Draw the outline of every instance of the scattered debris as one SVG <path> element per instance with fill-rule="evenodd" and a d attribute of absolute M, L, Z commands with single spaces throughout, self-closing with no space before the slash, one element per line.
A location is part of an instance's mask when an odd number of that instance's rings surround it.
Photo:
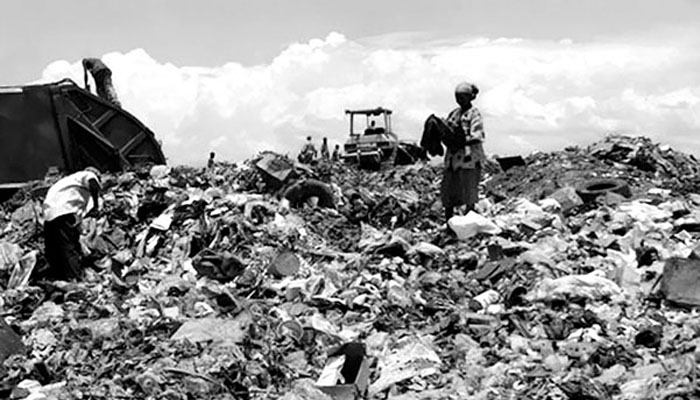
<path fill-rule="evenodd" d="M 284 250 L 268 265 L 268 272 L 275 277 L 282 278 L 288 276 L 292 276 L 298 272 L 300 267 L 300 263 L 299 259 L 292 251 Z"/>
<path fill-rule="evenodd" d="M 252 318 L 249 313 L 243 312 L 233 319 L 207 318 L 200 318 L 187 321 L 172 335 L 171 340 L 181 340 L 185 339 L 193 343 L 197 343 L 206 341 L 210 341 L 217 345 L 233 345 L 243 342 L 246 336 L 248 326 L 251 322 Z"/>
<path fill-rule="evenodd" d="M 671 258 L 666 261 L 662 275 L 660 289 L 666 300 L 679 305 L 692 306 L 700 306 L 700 260 L 676 258 Z"/>
<path fill-rule="evenodd" d="M 503 171 L 507 171 L 512 168 L 522 166 L 526 166 L 526 163 L 522 156 L 512 156 L 508 157 L 504 157 L 498 158 L 496 160 L 500 166 Z"/>
<path fill-rule="evenodd" d="M 566 186 L 558 190 L 550 195 L 549 197 L 557 201 L 559 204 L 563 212 L 566 212 L 580 206 L 584 203 L 582 198 L 579 196 L 574 188 L 570 186 Z"/>
<path fill-rule="evenodd" d="M 40 199 L 48 181 L 31 183 L 0 206 L 0 323 L 0 397 L 28 398 L 305 399 L 374 398 L 408 399 L 565 398 L 598 399 L 697 398 L 700 318 L 692 308 L 700 305 L 697 288 L 700 229 L 700 165 L 694 158 L 642 139 L 612 136 L 592 146 L 524 156 L 523 164 L 503 171 L 491 160 L 484 166 L 483 197 L 473 212 L 449 220 L 456 238 L 445 232 L 439 197 L 440 167 L 420 163 L 372 172 L 322 162 L 310 169 L 275 153 L 265 153 L 241 165 L 217 164 L 206 171 L 183 167 L 159 167 L 106 176 L 102 216 L 83 220 L 83 239 L 89 266 L 83 282 L 41 282 L 26 278 L 44 268 Z M 321 196 L 304 191 L 299 200 L 284 197 L 285 191 L 302 181 L 323 184 Z M 612 183 L 604 187 L 591 187 L 591 181 Z M 325 207 L 325 195 L 332 196 L 332 206 Z"/>
<path fill-rule="evenodd" d="M 417 377 L 428 377 L 439 372 L 439 367 L 442 362 L 440 358 L 431 347 L 429 338 L 421 338 L 413 336 L 406 336 L 392 343 L 387 343 L 387 346 L 381 354 L 378 367 L 379 371 L 379 378 L 370 385 L 370 394 L 374 395 L 379 393 L 398 383 Z"/>
<path fill-rule="evenodd" d="M 365 345 L 359 342 L 353 342 L 344 344 L 333 351 L 329 352 L 329 357 L 316 385 L 322 391 L 328 394 L 335 400 L 351 400 L 365 397 L 368 390 L 368 383 L 370 372 L 369 365 L 369 361 L 367 357 Z"/>
<path fill-rule="evenodd" d="M 0 318 L 0 362 L 4 361 L 11 355 L 22 353 L 24 350 L 24 346 L 21 337 L 5 322 L 4 318 Z M 4 369 L 0 367 L 0 372 Z"/>

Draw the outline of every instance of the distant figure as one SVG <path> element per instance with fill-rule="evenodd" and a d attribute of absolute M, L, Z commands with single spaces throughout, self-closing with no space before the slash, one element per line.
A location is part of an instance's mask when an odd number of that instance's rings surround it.
<path fill-rule="evenodd" d="M 335 162 L 339 161 L 340 159 L 340 147 L 337 143 L 332 154 L 331 160 Z"/>
<path fill-rule="evenodd" d="M 207 163 L 207 167 L 208 169 L 212 169 L 215 165 L 216 164 L 215 157 L 215 152 L 210 152 L 210 155 Z"/>
<path fill-rule="evenodd" d="M 321 148 L 321 157 L 325 160 L 329 160 L 330 158 L 330 154 L 329 152 L 327 138 L 325 137 L 324 136 Z"/>
<path fill-rule="evenodd" d="M 85 89 L 90 90 L 88 79 L 88 72 L 91 74 L 95 82 L 96 90 L 98 96 L 115 105 L 121 108 L 121 106 L 111 80 L 112 72 L 100 59 L 94 58 L 84 58 L 82 62 L 84 70 Z"/>
<path fill-rule="evenodd" d="M 364 133 L 366 134 L 364 135 L 370 135 L 376 133 L 375 122 L 376 121 L 371 121 L 369 127 L 367 127 Z"/>
<path fill-rule="evenodd" d="M 312 140 L 311 136 L 307 136 L 307 142 L 302 149 L 298 157 L 298 161 L 307 164 L 312 162 L 317 156 L 317 151 L 311 140 Z"/>
<path fill-rule="evenodd" d="M 44 226 L 45 254 L 49 269 L 41 277 L 51 280 L 72 280 L 81 278 L 83 274 L 84 258 L 80 242 L 81 226 L 81 221 L 84 216 L 97 212 L 99 207 L 98 200 L 101 187 L 99 170 L 93 167 L 89 167 L 84 170 L 69 175 L 59 180 L 48 190 L 43 205 L 45 221 Z M 93 206 L 88 210 L 89 205 Z"/>

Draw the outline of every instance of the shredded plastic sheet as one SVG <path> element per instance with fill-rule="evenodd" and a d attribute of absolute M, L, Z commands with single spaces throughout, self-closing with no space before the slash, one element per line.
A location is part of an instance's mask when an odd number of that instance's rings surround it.
<path fill-rule="evenodd" d="M 419 376 L 423 377 L 431 375 L 439 372 L 439 367 L 442 363 L 441 359 L 431 347 L 429 338 L 412 336 L 407 336 L 396 341 L 385 349 L 380 361 L 379 368 L 380 377 L 370 385 L 370 394 L 376 394 L 385 390 L 390 386 L 396 383 Z"/>
<path fill-rule="evenodd" d="M 601 272 L 593 272 L 593 273 L 582 275 L 570 275 L 555 279 L 545 278 L 537 284 L 535 289 L 531 296 L 533 300 L 549 300 L 570 297 L 581 297 L 594 300 L 604 298 L 615 298 L 623 295 L 623 290 L 613 281 L 602 276 Z"/>

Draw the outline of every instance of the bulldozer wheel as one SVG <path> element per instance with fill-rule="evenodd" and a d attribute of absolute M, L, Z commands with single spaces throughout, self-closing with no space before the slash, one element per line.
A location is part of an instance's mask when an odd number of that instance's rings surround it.
<path fill-rule="evenodd" d="M 631 197 L 631 191 L 628 184 L 624 181 L 617 179 L 607 179 L 605 180 L 595 180 L 586 182 L 578 191 L 579 195 L 584 202 L 589 202 L 593 200 L 597 197 L 606 193 L 611 192 L 619 194 L 625 197 Z"/>
<path fill-rule="evenodd" d="M 285 190 L 283 197 L 289 200 L 292 207 L 300 207 L 312 197 L 318 197 L 318 206 L 326 208 L 335 208 L 335 202 L 333 193 L 329 185 L 314 179 L 307 179 L 295 183 Z"/>

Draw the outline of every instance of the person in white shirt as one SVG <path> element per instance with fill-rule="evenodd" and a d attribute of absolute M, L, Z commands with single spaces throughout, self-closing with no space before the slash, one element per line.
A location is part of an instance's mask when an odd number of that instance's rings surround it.
<path fill-rule="evenodd" d="M 84 217 L 97 212 L 99 208 L 99 196 L 101 188 L 100 171 L 93 167 L 89 167 L 84 170 L 69 175 L 56 182 L 48 191 L 43 204 L 44 222 L 45 256 L 49 267 L 44 277 L 51 280 L 73 280 L 81 278 L 83 273 L 83 256 L 80 242 L 81 222 Z"/>

